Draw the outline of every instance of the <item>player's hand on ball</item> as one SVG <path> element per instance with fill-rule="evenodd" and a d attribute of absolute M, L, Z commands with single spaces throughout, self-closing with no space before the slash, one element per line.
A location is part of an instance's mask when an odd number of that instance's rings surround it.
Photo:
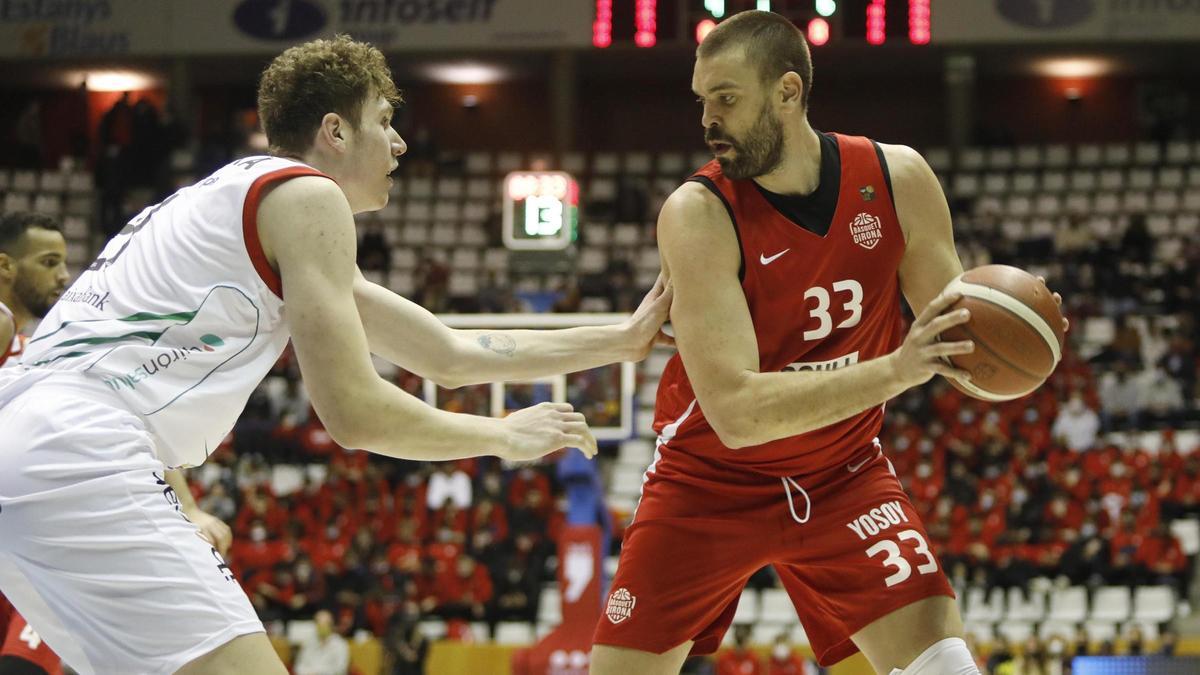
<path fill-rule="evenodd" d="M 1060 294 L 1056 292 L 1052 292 L 1052 296 L 1056 304 L 1061 308 L 1062 302 L 1062 298 Z M 1064 317 L 1063 320 L 1063 333 L 1069 332 L 1069 320 Z M 1046 285 L 1046 281 L 1044 277 L 1039 275 L 1037 278 L 1043 285 Z"/>
<path fill-rule="evenodd" d="M 640 361 L 645 358 L 655 344 L 674 346 L 674 339 L 662 331 L 662 326 L 668 319 L 673 293 L 673 285 L 660 273 L 653 288 L 646 295 L 635 312 L 622 325 L 622 334 L 626 337 L 630 351 L 629 357 L 625 360 Z"/>
<path fill-rule="evenodd" d="M 901 347 L 890 355 L 896 375 L 900 382 L 910 387 L 927 382 L 935 373 L 962 381 L 970 381 L 971 377 L 967 371 L 956 368 L 942 357 L 971 353 L 974 349 L 973 341 L 939 342 L 938 337 L 944 331 L 952 327 L 966 323 L 970 317 L 969 310 L 963 309 L 945 314 L 941 313 L 963 297 L 960 293 L 943 293 L 934 298 L 914 321 Z"/>
<path fill-rule="evenodd" d="M 597 453 L 597 444 L 582 413 L 576 412 L 569 403 L 542 403 L 514 412 L 504 418 L 507 442 L 501 456 L 509 460 L 518 461 L 533 460 L 560 449 L 570 447 L 579 448 L 589 460 Z"/>
<path fill-rule="evenodd" d="M 201 537 L 210 543 L 222 556 L 226 555 L 232 540 L 232 531 L 226 523 L 206 512 L 196 509 L 186 514 L 188 518 L 199 528 Z"/>

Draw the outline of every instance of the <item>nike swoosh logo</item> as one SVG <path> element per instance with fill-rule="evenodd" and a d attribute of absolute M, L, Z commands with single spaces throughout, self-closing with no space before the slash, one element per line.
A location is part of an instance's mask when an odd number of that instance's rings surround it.
<path fill-rule="evenodd" d="M 776 260 L 788 252 L 790 248 L 768 257 L 760 253 L 760 261 L 762 265 L 768 265 Z"/>
<path fill-rule="evenodd" d="M 856 472 L 872 459 L 875 457 L 873 456 L 869 458 L 862 461 L 857 464 L 847 464 L 847 469 L 851 474 Z"/>

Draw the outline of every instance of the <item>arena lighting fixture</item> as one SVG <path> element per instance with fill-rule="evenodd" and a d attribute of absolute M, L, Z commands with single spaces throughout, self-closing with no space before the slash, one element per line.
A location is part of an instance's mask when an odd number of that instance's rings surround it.
<path fill-rule="evenodd" d="M 872 0 L 866 9 L 867 42 L 872 45 L 882 45 L 886 40 L 886 0 Z"/>
<path fill-rule="evenodd" d="M 425 76 L 432 81 L 445 84 L 491 84 L 504 80 L 508 74 L 506 70 L 500 66 L 475 62 L 452 62 L 426 65 L 423 69 Z"/>
<path fill-rule="evenodd" d="M 144 73 L 133 71 L 117 71 L 86 71 L 79 73 L 76 81 L 83 80 L 86 84 L 86 89 L 90 91 L 105 92 L 139 91 L 153 88 L 158 85 L 158 80 L 154 76 Z"/>
<path fill-rule="evenodd" d="M 1034 71 L 1041 75 L 1057 78 L 1087 78 L 1103 76 L 1113 71 L 1113 63 L 1107 59 L 1092 57 L 1069 57 L 1067 58 L 1048 58 L 1034 64 Z"/>
<path fill-rule="evenodd" d="M 807 27 L 807 38 L 809 43 L 814 46 L 822 46 L 828 42 L 830 35 L 830 28 L 828 22 L 820 17 L 811 19 Z"/>
<path fill-rule="evenodd" d="M 695 37 L 697 44 L 702 43 L 705 38 L 716 26 L 716 22 L 711 19 L 705 19 L 696 24 Z"/>
<path fill-rule="evenodd" d="M 816 0 L 815 7 L 817 13 L 824 17 L 830 17 L 836 12 L 837 6 L 836 0 Z"/>
<path fill-rule="evenodd" d="M 723 17 L 725 12 L 725 0 L 705 0 L 704 5 L 705 9 L 714 17 L 719 19 Z"/>

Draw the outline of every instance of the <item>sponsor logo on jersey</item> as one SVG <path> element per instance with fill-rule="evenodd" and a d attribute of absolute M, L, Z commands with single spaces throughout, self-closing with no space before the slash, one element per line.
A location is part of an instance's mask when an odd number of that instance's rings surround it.
<path fill-rule="evenodd" d="M 120 390 L 122 386 L 132 389 L 136 388 L 139 383 L 171 368 L 176 362 L 188 360 L 192 355 L 197 353 L 214 352 L 225 344 L 224 340 L 216 335 L 205 334 L 199 337 L 200 344 L 196 345 L 180 347 L 173 347 L 138 366 L 137 368 L 124 375 L 106 378 L 105 382 L 112 390 Z"/>
<path fill-rule="evenodd" d="M 875 200 L 875 190 L 873 185 L 867 185 L 858 189 L 863 200 L 869 202 Z"/>
<path fill-rule="evenodd" d="M 859 362 L 859 351 L 855 352 L 826 361 L 810 362 L 797 362 L 790 364 L 782 369 L 783 372 L 812 371 L 824 371 L 833 370 L 838 368 L 856 364 Z"/>
<path fill-rule="evenodd" d="M 627 589 L 623 587 L 612 592 L 608 601 L 605 613 L 608 619 L 614 624 L 618 624 L 630 618 L 631 614 L 636 603 L 636 597 L 629 593 Z"/>
<path fill-rule="evenodd" d="M 854 242 L 866 249 L 873 249 L 882 238 L 882 228 L 880 218 L 861 211 L 850 224 L 850 229 Z"/>
<path fill-rule="evenodd" d="M 909 522 L 909 518 L 903 509 L 901 501 L 888 501 L 859 516 L 845 525 L 864 541 L 870 536 L 874 536 L 885 530 L 889 529 L 893 526 Z"/>
<path fill-rule="evenodd" d="M 789 248 L 767 257 L 764 253 L 760 253 L 760 263 L 765 266 L 770 264 L 781 257 L 785 254 L 791 250 Z"/>
<path fill-rule="evenodd" d="M 60 301 L 66 302 L 87 304 L 101 311 L 105 310 L 105 306 L 110 298 L 110 292 L 105 292 L 102 294 L 92 290 L 77 290 L 71 289 L 61 295 Z"/>

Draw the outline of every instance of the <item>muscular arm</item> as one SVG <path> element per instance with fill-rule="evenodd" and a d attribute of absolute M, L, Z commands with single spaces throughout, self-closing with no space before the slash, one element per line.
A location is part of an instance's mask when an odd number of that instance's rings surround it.
<path fill-rule="evenodd" d="M 621 324 L 550 330 L 458 330 L 447 327 L 426 309 L 356 274 L 354 285 L 354 298 L 371 351 L 389 361 L 448 388 L 487 382 L 531 379 L 548 375 L 584 370 L 615 362 L 643 358 L 665 314 L 666 306 L 662 305 L 659 318 L 636 316 Z"/>
<path fill-rule="evenodd" d="M 659 220 L 659 243 L 665 269 L 676 288 L 671 317 L 680 354 L 703 411 L 724 444 L 731 448 L 746 447 L 811 431 L 847 418 L 886 401 L 925 379 L 911 367 L 918 346 L 909 347 L 903 367 L 898 369 L 900 350 L 879 358 L 836 370 L 774 373 L 760 373 L 756 336 L 738 276 L 740 252 L 731 221 L 719 200 L 700 185 L 686 183 L 665 204 Z M 891 167 L 896 198 L 901 223 L 908 223 L 907 284 L 901 271 L 903 290 L 919 312 L 937 296 L 946 282 L 961 270 L 951 241 L 947 253 L 936 234 L 926 234 L 926 228 L 949 236 L 949 215 L 939 222 L 936 217 L 947 208 L 939 187 L 929 172 L 931 183 L 910 165 Z M 931 331 L 943 330 L 949 318 L 935 322 Z"/>
<path fill-rule="evenodd" d="M 954 245 L 951 217 L 947 203 L 936 177 L 924 159 L 915 151 L 905 146 L 881 145 L 892 177 L 896 207 L 905 236 L 906 244 L 899 271 L 901 289 L 914 314 L 919 314 L 963 269 Z"/>
<path fill-rule="evenodd" d="M 363 448 L 380 454 L 419 460 L 446 460 L 486 454 L 504 454 L 508 440 L 501 420 L 450 413 L 432 408 L 380 378 L 370 362 L 368 343 L 356 304 L 354 288 L 358 275 L 355 265 L 356 238 L 351 210 L 343 194 L 331 180 L 300 176 L 275 187 L 260 204 L 258 229 L 269 258 L 273 258 L 282 278 L 287 319 L 298 361 L 316 412 L 335 441 L 345 447 Z"/>

